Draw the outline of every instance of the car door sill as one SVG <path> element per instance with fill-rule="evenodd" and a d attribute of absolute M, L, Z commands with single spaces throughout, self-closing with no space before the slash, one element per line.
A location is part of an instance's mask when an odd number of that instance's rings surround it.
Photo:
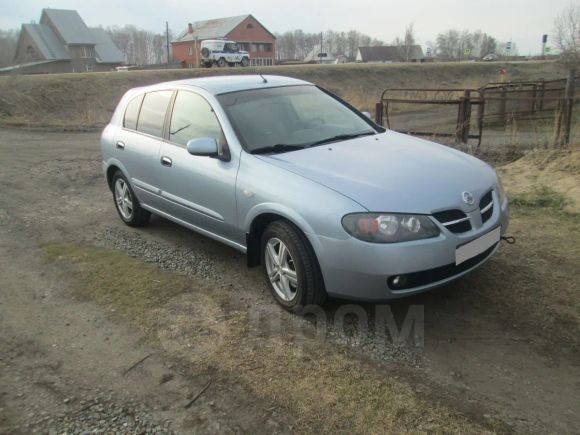
<path fill-rule="evenodd" d="M 209 209 L 189 201 L 183 199 L 162 190 L 160 196 L 164 199 L 187 209 L 218 221 L 223 222 L 224 220 L 223 216 Z"/>
<path fill-rule="evenodd" d="M 170 220 L 194 231 L 218 241 L 236 249 L 240 251 L 245 254 L 247 251 L 247 247 L 240 244 L 224 237 L 211 232 L 191 224 L 173 216 L 167 213 L 157 209 L 146 204 L 140 204 L 143 208 L 153 213 Z"/>
<path fill-rule="evenodd" d="M 132 180 L 133 186 L 148 193 L 154 194 L 156 195 L 160 195 L 161 191 L 157 188 L 138 179 L 134 178 L 132 178 Z"/>

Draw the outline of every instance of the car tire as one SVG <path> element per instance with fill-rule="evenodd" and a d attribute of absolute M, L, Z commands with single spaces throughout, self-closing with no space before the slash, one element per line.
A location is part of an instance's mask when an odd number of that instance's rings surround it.
<path fill-rule="evenodd" d="M 326 298 L 326 293 L 321 272 L 313 250 L 303 233 L 296 227 L 287 221 L 279 220 L 268 225 L 261 237 L 261 260 L 266 282 L 274 298 L 281 306 L 290 311 L 298 312 L 307 305 L 322 305 Z"/>
<path fill-rule="evenodd" d="M 226 62 L 224 58 L 220 58 L 218 61 L 218 65 L 221 69 L 222 68 L 226 66 Z"/>
<path fill-rule="evenodd" d="M 246 67 L 249 65 L 249 61 L 248 58 L 244 57 L 241 61 L 241 65 L 242 67 Z"/>
<path fill-rule="evenodd" d="M 148 224 L 151 214 L 150 212 L 142 208 L 127 179 L 121 171 L 117 171 L 113 176 L 112 181 L 112 190 L 115 207 L 120 217 L 123 221 L 126 224 L 133 227 L 140 227 Z"/>
<path fill-rule="evenodd" d="M 206 47 L 205 47 L 201 49 L 201 53 L 204 58 L 208 58 L 210 55 L 211 54 L 209 49 Z"/>

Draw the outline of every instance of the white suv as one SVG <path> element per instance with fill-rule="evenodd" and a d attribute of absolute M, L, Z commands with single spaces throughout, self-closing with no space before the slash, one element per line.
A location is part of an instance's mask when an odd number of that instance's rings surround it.
<path fill-rule="evenodd" d="M 250 58 L 248 52 L 246 51 L 239 50 L 236 42 L 227 40 L 206 40 L 201 43 L 201 51 L 202 59 L 200 60 L 201 66 L 210 67 L 216 64 L 220 67 L 240 65 L 244 67 L 248 66 Z"/>

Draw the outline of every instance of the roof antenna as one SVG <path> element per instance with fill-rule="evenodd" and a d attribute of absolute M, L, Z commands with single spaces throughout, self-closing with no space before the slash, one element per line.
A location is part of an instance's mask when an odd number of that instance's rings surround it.
<path fill-rule="evenodd" d="M 261 70 L 257 68 L 256 71 L 257 74 L 262 78 L 263 82 L 264 83 L 268 83 L 267 79 L 262 75 Z"/>

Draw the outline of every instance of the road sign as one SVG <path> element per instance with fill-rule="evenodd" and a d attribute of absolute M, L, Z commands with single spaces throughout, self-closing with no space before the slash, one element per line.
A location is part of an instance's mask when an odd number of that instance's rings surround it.
<path fill-rule="evenodd" d="M 544 48 L 544 52 L 547 53 L 549 53 L 551 49 L 549 49 L 551 48 L 547 46 Z"/>
<path fill-rule="evenodd" d="M 547 43 L 548 37 L 547 33 L 546 35 L 545 33 L 542 37 L 542 41 L 544 44 Z"/>
<path fill-rule="evenodd" d="M 512 46 L 512 42 L 511 41 L 507 41 L 509 42 L 506 42 L 506 50 L 511 50 Z"/>
<path fill-rule="evenodd" d="M 427 47 L 426 50 L 426 54 L 429 58 L 432 54 L 432 49 L 431 47 Z"/>
<path fill-rule="evenodd" d="M 464 55 L 469 56 L 471 53 L 471 49 L 469 48 L 465 48 L 464 51 Z"/>

